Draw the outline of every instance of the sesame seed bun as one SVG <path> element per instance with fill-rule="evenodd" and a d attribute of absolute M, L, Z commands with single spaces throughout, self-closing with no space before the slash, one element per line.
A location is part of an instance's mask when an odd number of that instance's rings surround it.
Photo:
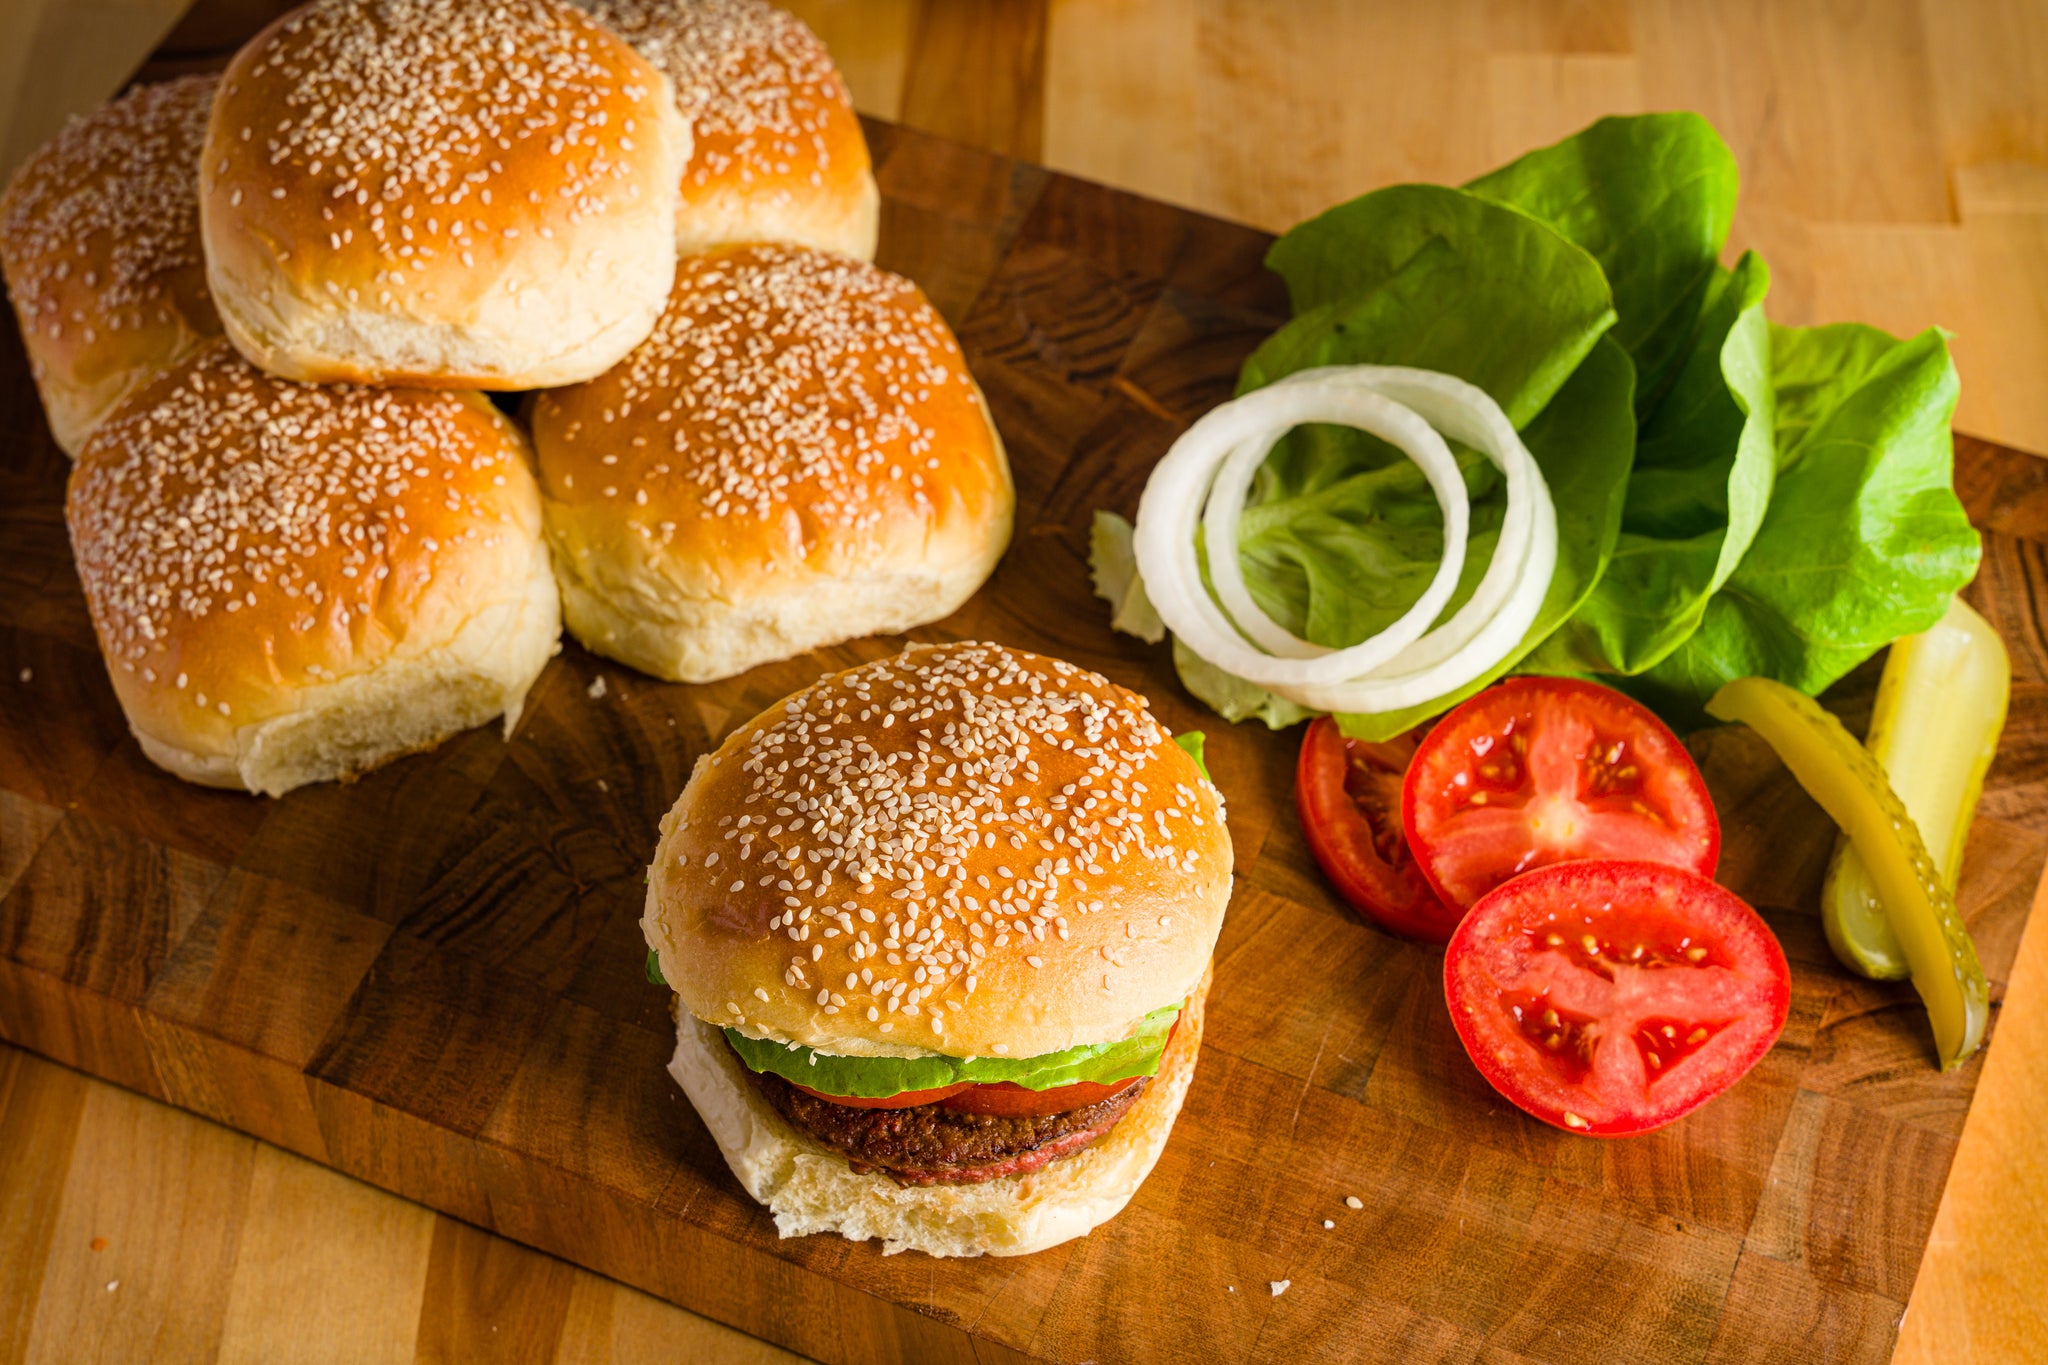
<path fill-rule="evenodd" d="M 0 200 L 0 263 L 25 342 L 30 366 L 58 445 L 74 458 L 93 428 L 140 385 L 221 334 L 221 324 L 209 297 L 200 243 L 196 175 L 216 78 L 209 74 L 143 87 L 73 122 L 18 169 Z"/>
<path fill-rule="evenodd" d="M 95 432 L 71 473 L 66 512 L 77 566 L 115 690 L 142 749 L 158 764 L 193 782 L 279 794 L 309 782 L 349 776 L 503 714 L 509 726 L 558 641 L 559 614 L 525 442 L 509 421 L 476 392 L 306 386 L 268 377 L 220 341 L 141 389 Z"/>
<path fill-rule="evenodd" d="M 661 73 L 578 10 L 552 0 L 319 0 L 274 22 L 239 52 L 222 78 L 201 162 L 201 214 L 210 281 L 230 338 L 257 366 L 283 377 L 311 381 L 518 389 L 575 382 L 601 373 L 647 336 L 674 276 L 675 182 L 688 155 L 688 134 Z"/>
<path fill-rule="evenodd" d="M 642 926 L 666 977 L 692 1015 L 755 1036 L 850 1056 L 1034 1056 L 1127 1037 L 1143 1015 L 1186 999 L 1206 973 L 1231 889 L 1232 851 L 1217 792 L 1135 694 L 1068 663 L 987 643 L 923 646 L 828 677 L 757 716 L 700 763 L 663 825 Z"/>
<path fill-rule="evenodd" d="M 1200 1047 L 1208 980 L 1199 981 L 1146 1091 L 1115 1127 L 1087 1147 L 1038 1171 L 973 1184 L 901 1186 L 883 1172 L 856 1173 L 845 1159 L 786 1123 L 760 1094 L 717 1029 L 685 1012 L 679 1014 L 677 1046 L 669 1070 L 688 1095 L 742 1186 L 770 1210 L 783 1238 L 836 1231 L 850 1240 L 882 1239 L 886 1255 L 913 1249 L 935 1256 L 1024 1255 L 1085 1235 L 1120 1212 L 1150 1174 L 1170 1135 L 1191 1081 Z"/>
<path fill-rule="evenodd" d="M 755 244 L 684 259 L 668 307 L 651 337 L 619 366 L 593 382 L 537 395 L 531 419 L 568 628 L 589 648 L 664 679 L 706 682 L 839 640 L 906 629 L 951 614 L 987 579 L 1008 543 L 1015 500 L 1003 449 L 951 331 L 912 283 L 869 265 L 807 248 Z"/>
<path fill-rule="evenodd" d="M 670 77 L 680 109 L 694 131 L 694 151 L 682 175 L 677 244 L 686 253 L 733 242 L 787 241 L 872 260 L 876 245 L 880 201 L 865 139 L 843 79 L 822 42 L 800 19 L 762 0 L 575 0 Z"/>

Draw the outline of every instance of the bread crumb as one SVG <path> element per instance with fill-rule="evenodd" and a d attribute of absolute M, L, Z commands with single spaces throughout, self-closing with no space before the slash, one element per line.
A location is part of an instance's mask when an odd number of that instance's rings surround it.
<path fill-rule="evenodd" d="M 1277 1280 L 1269 1282 L 1271 1296 L 1276 1298 L 1284 1294 L 1291 1285 L 1291 1279 L 1286 1280 Z"/>
<path fill-rule="evenodd" d="M 598 675 L 589 685 L 586 690 L 587 696 L 593 700 L 601 699 L 607 694 L 608 688 L 606 678 L 602 675 Z"/>
<path fill-rule="evenodd" d="M 19 678 L 22 683 L 26 684 L 32 681 L 33 677 L 33 668 L 25 667 L 20 670 Z"/>

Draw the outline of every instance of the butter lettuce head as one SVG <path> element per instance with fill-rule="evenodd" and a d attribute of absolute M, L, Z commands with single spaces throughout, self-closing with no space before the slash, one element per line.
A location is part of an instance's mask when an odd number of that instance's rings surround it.
<path fill-rule="evenodd" d="M 1468 686 L 1401 713 L 1338 717 L 1347 734 L 1381 739 L 1435 715 L 1505 672 L 1597 677 L 1645 697 L 1679 725 L 1697 722 L 1704 699 L 1729 678 L 1759 673 L 1813 694 L 1895 637 L 1927 628 L 1976 569 L 1979 543 L 1951 489 L 1950 422 L 1956 375 L 1939 333 L 1900 341 L 1868 327 L 1774 328 L 1765 318 L 1770 271 L 1754 252 L 1722 265 L 1738 187 L 1734 156 L 1704 118 L 1680 113 L 1605 119 L 1459 188 L 1407 184 L 1367 194 L 1306 221 L 1276 241 L 1266 260 L 1287 284 L 1295 313 L 1243 366 L 1241 393 L 1313 365 L 1376 363 L 1439 369 L 1485 388 L 1508 413 L 1543 470 L 1559 513 L 1560 563 L 1535 627 L 1502 664 Z M 1271 618 L 1315 644 L 1344 648 L 1386 627 L 1417 599 L 1439 563 L 1441 517 L 1422 476 L 1401 454 L 1356 431 L 1310 425 L 1283 437 L 1258 473 L 1238 535 L 1246 587 Z M 1199 659 L 1175 640 L 1173 656 L 1185 686 L 1225 716 L 1283 727 L 1311 714 Z M 1505 497 L 1490 463 L 1458 451 L 1473 509 L 1471 544 L 1450 613 L 1471 594 L 1497 542 Z"/>
<path fill-rule="evenodd" d="M 1158 1073 L 1163 1047 L 1182 1007 L 1177 1003 L 1144 1016 L 1130 1036 L 1120 1041 L 1093 1044 L 1028 1058 L 923 1056 L 914 1058 L 850 1057 L 749 1037 L 728 1027 L 724 1032 L 734 1050 L 751 1070 L 775 1074 L 825 1094 L 859 1098 L 884 1098 L 906 1092 L 939 1088 L 963 1082 L 984 1083 L 1010 1082 L 1037 1091 L 1083 1082 L 1105 1083 Z"/>
<path fill-rule="evenodd" d="M 1632 365 L 1623 349 L 1604 339 L 1616 317 L 1605 279 L 1591 255 L 1528 215 L 1443 186 L 1397 186 L 1340 206 L 1281 237 L 1267 258 L 1306 311 L 1262 345 L 1244 366 L 1239 390 L 1256 389 L 1307 367 L 1359 363 L 1414 366 L 1453 374 L 1486 391 L 1520 428 L 1552 488 L 1560 514 L 1560 564 L 1534 630 L 1486 677 L 1410 712 L 1340 718 L 1347 731 L 1373 738 L 1394 734 L 1493 680 L 1565 618 L 1596 582 L 1616 536 L 1634 436 Z M 1416 600 L 1438 568 L 1442 549 L 1441 512 L 1420 470 L 1399 451 L 1350 428 L 1308 425 L 1282 438 L 1258 474 L 1240 529 L 1240 559 L 1249 591 L 1272 618 L 1304 638 L 1333 648 L 1354 644 L 1392 624 Z M 1469 599 L 1492 558 L 1506 510 L 1505 483 L 1493 465 L 1472 450 L 1457 451 L 1474 509 L 1465 563 L 1447 614 Z M 1257 718 L 1278 729 L 1311 714 L 1201 660 L 1176 642 L 1175 657 L 1184 685 L 1230 719 Z"/>

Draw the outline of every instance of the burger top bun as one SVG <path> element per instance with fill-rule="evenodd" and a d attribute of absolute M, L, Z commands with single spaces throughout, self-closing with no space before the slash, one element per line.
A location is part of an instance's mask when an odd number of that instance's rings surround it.
<path fill-rule="evenodd" d="M 871 260 L 878 240 L 879 196 L 863 131 L 843 77 L 820 39 L 797 17 L 764 0 L 575 0 L 666 73 L 694 136 L 694 150 L 681 178 L 676 241 L 684 253 L 733 242 L 787 241 Z"/>
<path fill-rule="evenodd" d="M 845 1056 L 1033 1056 L 1125 1037 L 1144 1015 L 1187 998 L 1207 970 L 1231 888 L 1232 852 L 1217 791 L 1134 693 L 1066 662 L 981 642 L 923 646 L 828 677 L 761 713 L 704 760 L 664 822 L 642 927 L 687 1010 L 712 1023 Z"/>
<path fill-rule="evenodd" d="M 666 78 L 615 35 L 559 0 L 318 0 L 279 19 L 242 48 L 220 80 L 200 168 L 200 208 L 210 284 L 229 336 L 252 362 L 277 376 L 306 381 L 517 389 L 571 383 L 602 373 L 647 336 L 664 303 L 675 271 L 675 185 L 690 142 Z"/>
<path fill-rule="evenodd" d="M 210 298 L 201 251 L 196 180 L 200 151 L 218 79 L 206 74 L 143 87 L 75 120 L 19 168 L 0 200 L 0 262 L 21 328 L 30 365 L 58 445 L 75 458 L 94 428 L 127 397 L 163 370 L 197 352 L 222 331 Z"/>

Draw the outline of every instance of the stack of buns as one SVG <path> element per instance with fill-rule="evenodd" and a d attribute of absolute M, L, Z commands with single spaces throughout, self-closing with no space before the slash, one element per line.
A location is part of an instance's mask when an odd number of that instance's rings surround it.
<path fill-rule="evenodd" d="M 0 261 L 57 443 L 76 460 L 66 507 L 81 578 L 118 696 L 148 756 L 188 780 L 278 794 L 307 782 L 349 777 L 498 715 L 510 726 L 567 624 L 589 647 L 668 679 L 705 681 L 859 634 L 901 630 L 952 612 L 984 581 L 1008 540 L 1013 498 L 1002 448 L 949 330 L 913 285 L 874 267 L 878 193 L 845 86 L 815 35 L 763 0 L 313 0 L 253 37 L 222 74 L 140 88 L 74 124 L 20 169 L 0 200 Z M 527 404 L 539 450 L 480 391 L 539 391 Z"/>

